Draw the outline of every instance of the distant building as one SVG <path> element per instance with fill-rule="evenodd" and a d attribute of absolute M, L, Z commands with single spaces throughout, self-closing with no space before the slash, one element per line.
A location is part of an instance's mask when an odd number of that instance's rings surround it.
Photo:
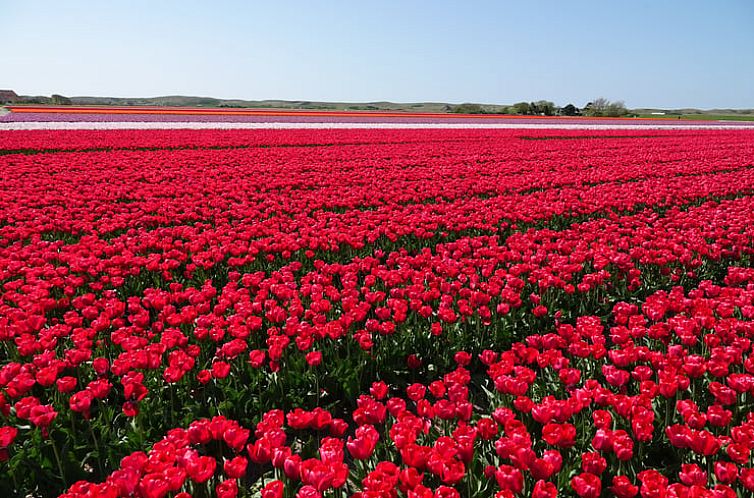
<path fill-rule="evenodd" d="M 12 90 L 0 90 L 0 104 L 11 104 L 19 102 L 20 100 L 19 96 Z"/>

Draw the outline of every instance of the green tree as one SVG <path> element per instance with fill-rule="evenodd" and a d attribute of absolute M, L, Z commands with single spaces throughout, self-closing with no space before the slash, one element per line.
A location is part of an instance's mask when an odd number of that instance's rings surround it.
<path fill-rule="evenodd" d="M 573 104 L 569 103 L 561 109 L 561 114 L 565 116 L 576 116 L 580 114 L 580 110 L 576 107 Z"/>
<path fill-rule="evenodd" d="M 486 112 L 482 106 L 478 104 L 468 103 L 463 103 L 453 107 L 453 113 L 474 114 L 482 114 Z"/>
<path fill-rule="evenodd" d="M 623 101 L 609 102 L 606 112 L 606 115 L 610 117 L 619 117 L 624 116 L 629 113 L 625 106 Z"/>
<path fill-rule="evenodd" d="M 543 100 L 539 100 L 531 105 L 533 106 L 532 113 L 539 115 L 551 116 L 555 114 L 555 107 L 554 103 L 549 101 Z"/>
<path fill-rule="evenodd" d="M 64 96 L 56 94 L 51 95 L 51 101 L 53 105 L 71 105 L 72 103 L 70 99 Z"/>
<path fill-rule="evenodd" d="M 587 116 L 596 117 L 616 117 L 625 116 L 628 112 L 623 101 L 616 101 L 612 102 L 605 98 L 599 97 L 585 106 L 584 112 Z"/>
<path fill-rule="evenodd" d="M 609 102 L 606 98 L 600 97 L 591 102 L 585 106 L 586 115 L 592 117 L 601 117 L 605 115 Z"/>
<path fill-rule="evenodd" d="M 529 115 L 531 112 L 530 108 L 530 104 L 526 102 L 520 102 L 513 105 L 514 110 L 515 108 L 515 113 L 519 115 Z"/>

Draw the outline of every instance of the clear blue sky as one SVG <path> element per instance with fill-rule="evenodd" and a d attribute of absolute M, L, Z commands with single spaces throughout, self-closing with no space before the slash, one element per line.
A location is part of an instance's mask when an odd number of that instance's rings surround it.
<path fill-rule="evenodd" d="M 12 88 L 22 94 L 124 96 L 195 95 L 227 98 L 353 101 L 422 101 L 507 103 L 544 99 L 581 105 L 598 96 L 625 101 L 629 107 L 754 107 L 754 0 L 525 1 L 360 0 L 340 1 L 171 1 L 0 0 L 0 88 Z"/>

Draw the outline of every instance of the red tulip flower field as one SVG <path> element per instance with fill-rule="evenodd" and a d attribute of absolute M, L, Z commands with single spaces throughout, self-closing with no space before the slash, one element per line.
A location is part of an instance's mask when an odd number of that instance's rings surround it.
<path fill-rule="evenodd" d="M 754 496 L 754 267 L 754 132 L 747 130 L 584 130 L 401 129 L 312 130 L 228 130 L 4 131 L 0 138 L 0 489 L 7 496 L 119 497 L 404 498 L 496 497 L 739 498 Z"/>

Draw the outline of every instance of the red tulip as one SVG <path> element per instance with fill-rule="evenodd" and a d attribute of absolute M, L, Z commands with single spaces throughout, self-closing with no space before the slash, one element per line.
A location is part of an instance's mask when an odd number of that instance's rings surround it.
<path fill-rule="evenodd" d="M 576 428 L 571 424 L 559 424 L 551 423 L 545 425 L 542 430 L 542 437 L 548 444 L 565 448 L 571 447 L 575 444 L 576 432 Z"/>
<path fill-rule="evenodd" d="M 223 469 L 225 473 L 228 477 L 236 479 L 244 476 L 245 475 L 248 462 L 246 458 L 241 456 L 237 456 L 232 459 L 224 461 Z"/>
<path fill-rule="evenodd" d="M 379 433 L 372 425 L 363 425 L 356 429 L 356 439 L 349 437 L 346 445 L 351 456 L 358 460 L 363 460 L 369 458 L 373 453 L 379 439 Z"/>
<path fill-rule="evenodd" d="M 542 480 L 536 482 L 532 491 L 532 498 L 557 498 L 558 494 L 555 484 Z"/>
<path fill-rule="evenodd" d="M 613 477 L 610 489 L 615 495 L 618 498 L 634 498 L 639 492 L 639 487 L 633 484 L 627 476 L 621 475 Z"/>
<path fill-rule="evenodd" d="M 284 483 L 278 480 L 274 480 L 266 484 L 264 488 L 261 491 L 261 498 L 282 498 L 284 495 Z"/>
<path fill-rule="evenodd" d="M 236 479 L 229 479 L 221 482 L 216 486 L 215 491 L 217 498 L 235 498 L 238 494 L 238 485 Z"/>
<path fill-rule="evenodd" d="M 601 482 L 598 476 L 585 472 L 575 476 L 571 480 L 571 487 L 578 496 L 582 498 L 598 498 L 601 492 L 602 488 Z"/>

